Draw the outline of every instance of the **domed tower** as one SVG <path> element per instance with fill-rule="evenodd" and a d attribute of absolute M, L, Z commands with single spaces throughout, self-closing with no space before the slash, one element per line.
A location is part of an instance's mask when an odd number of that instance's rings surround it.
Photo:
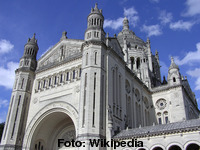
<path fill-rule="evenodd" d="M 180 74 L 178 65 L 175 64 L 173 57 L 171 57 L 171 64 L 168 71 L 168 81 L 169 85 L 174 85 L 182 83 L 181 82 L 181 75 Z"/>
<path fill-rule="evenodd" d="M 37 40 L 35 38 L 35 33 L 31 39 L 29 38 L 26 44 L 25 45 L 23 57 L 20 60 L 20 64 L 19 69 L 29 69 L 33 71 L 35 71 L 35 70 L 37 66 L 36 56 L 39 48 L 38 47 Z"/>
<path fill-rule="evenodd" d="M 119 33 L 117 38 L 122 48 L 125 55 L 124 56 L 124 60 L 127 64 L 127 65 L 137 76 L 140 79 L 149 87 L 151 87 L 151 82 L 152 55 L 150 45 L 150 41 L 146 42 L 143 41 L 143 40 L 136 36 L 134 32 L 129 29 L 129 22 L 127 18 L 125 17 L 123 21 L 123 28 L 121 32 Z"/>
<path fill-rule="evenodd" d="M 32 88 L 35 76 L 35 72 L 37 65 L 36 57 L 39 47 L 38 49 L 37 41 L 35 38 L 35 33 L 31 39 L 29 38 L 27 43 L 25 45 L 24 49 L 24 53 L 21 59 L 20 60 L 20 64 L 18 69 L 16 69 L 15 74 L 15 81 L 12 92 L 11 97 L 9 108 L 4 130 L 3 132 L 1 144 L 2 145 L 1 149 L 22 149 L 22 144 L 25 131 L 26 123 L 28 112 L 30 101 L 32 90 Z"/>
<path fill-rule="evenodd" d="M 91 9 L 91 13 L 88 15 L 87 22 L 87 29 L 85 33 L 85 40 L 87 41 L 94 40 L 101 41 L 105 41 L 105 33 L 103 29 L 104 18 L 102 14 L 102 10 L 100 9 L 98 9 L 98 7 L 97 3 L 96 3 L 94 8 Z"/>

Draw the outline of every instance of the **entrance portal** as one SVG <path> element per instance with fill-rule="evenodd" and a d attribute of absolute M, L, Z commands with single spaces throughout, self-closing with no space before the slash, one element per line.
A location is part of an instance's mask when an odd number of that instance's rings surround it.
<path fill-rule="evenodd" d="M 75 141 L 76 136 L 75 127 L 73 122 L 71 118 L 66 114 L 62 112 L 53 112 L 42 119 L 37 127 L 34 132 L 31 142 L 31 149 L 36 150 L 56 150 L 67 149 L 71 149 L 70 147 L 68 148 L 64 147 L 64 146 L 62 143 L 59 148 L 58 146 L 58 139 L 64 139 L 64 141 L 70 141 L 74 139 Z"/>

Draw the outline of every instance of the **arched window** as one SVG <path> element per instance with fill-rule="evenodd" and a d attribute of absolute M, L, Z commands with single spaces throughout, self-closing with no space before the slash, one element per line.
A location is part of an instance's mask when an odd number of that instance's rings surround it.
<path fill-rule="evenodd" d="M 166 111 L 163 113 L 164 117 L 163 115 L 166 125 L 169 121 L 168 116 L 168 112 Z"/>
<path fill-rule="evenodd" d="M 154 148 L 152 149 L 154 150 L 164 150 L 160 147 L 156 147 Z"/>
<path fill-rule="evenodd" d="M 200 148 L 200 146 L 194 143 L 192 143 L 188 145 L 186 149 L 187 150 L 199 150 Z"/>
<path fill-rule="evenodd" d="M 180 147 L 176 145 L 172 145 L 168 150 L 181 150 L 181 148 Z"/>
<path fill-rule="evenodd" d="M 160 112 L 157 113 L 158 124 L 162 124 L 162 117 Z"/>

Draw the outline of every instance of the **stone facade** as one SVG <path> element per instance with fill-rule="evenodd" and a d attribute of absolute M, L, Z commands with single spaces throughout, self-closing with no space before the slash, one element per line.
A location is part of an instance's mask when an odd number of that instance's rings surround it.
<path fill-rule="evenodd" d="M 154 56 L 152 53 L 149 39 L 145 42 L 134 34 L 129 28 L 128 18 L 124 18 L 122 31 L 117 36 L 111 37 L 105 34 L 103 27 L 104 18 L 102 12 L 96 4 L 87 18 L 88 22 L 84 40 L 67 39 L 66 32 L 63 32 L 60 41 L 40 58 L 36 60 L 38 49 L 37 41 L 34 36 L 29 40 L 25 46 L 23 56 L 20 60 L 20 65 L 16 72 L 16 78 L 12 94 L 6 122 L 1 144 L 0 149 L 21 149 L 46 150 L 65 149 L 64 145 L 58 149 L 58 139 L 64 139 L 68 141 L 74 139 L 87 143 L 79 149 L 91 149 L 90 139 L 123 140 L 125 131 L 132 134 L 124 139 L 129 140 L 134 137 L 144 141 L 144 149 L 149 149 L 154 150 L 158 147 L 169 150 L 174 140 L 181 149 L 188 149 L 187 146 L 193 144 L 200 145 L 199 130 L 199 125 L 190 125 L 191 120 L 199 122 L 199 112 L 195 96 L 190 88 L 187 78 L 182 77 L 179 71 L 179 67 L 175 64 L 172 57 L 171 64 L 169 68 L 167 80 L 165 78 L 161 82 L 159 59 L 159 55 L 157 51 Z M 163 131 L 159 130 L 156 134 L 151 134 L 148 138 L 146 133 L 141 136 L 137 136 L 133 130 L 141 131 L 147 128 L 149 132 L 155 128 L 164 128 L 167 124 L 169 127 L 165 135 Z M 184 126 L 181 133 L 171 132 L 173 130 L 172 126 L 178 122 L 187 122 L 187 126 Z M 93 147 L 92 149 L 113 149 L 109 147 Z M 188 131 L 187 128 L 195 128 L 195 130 Z"/>

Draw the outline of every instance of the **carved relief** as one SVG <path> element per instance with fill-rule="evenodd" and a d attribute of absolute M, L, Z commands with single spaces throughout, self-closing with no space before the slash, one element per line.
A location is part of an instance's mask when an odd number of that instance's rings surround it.
<path fill-rule="evenodd" d="M 39 67 L 42 67 L 47 65 L 50 64 L 58 62 L 61 60 L 63 60 L 63 59 L 71 56 L 77 53 L 81 52 L 81 51 L 80 47 L 68 47 L 65 45 L 61 45 L 61 46 L 57 48 L 53 54 L 48 58 L 47 58 L 42 62 L 41 63 Z"/>

